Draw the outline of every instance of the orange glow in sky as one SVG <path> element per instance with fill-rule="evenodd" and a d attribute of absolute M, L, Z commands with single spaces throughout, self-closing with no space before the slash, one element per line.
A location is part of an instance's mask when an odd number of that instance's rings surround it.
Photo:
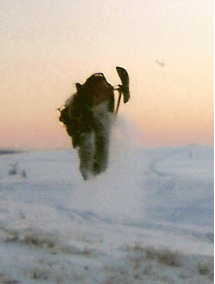
<path fill-rule="evenodd" d="M 1 64 L 0 70 L 1 118 L 0 122 L 1 134 L 0 147 L 51 148 L 70 146 L 70 141 L 58 119 L 57 108 L 62 105 L 67 97 L 75 91 L 75 82 L 82 82 L 94 72 L 103 72 L 112 85 L 120 83 L 114 66 L 123 66 L 128 70 L 131 82 L 131 102 L 120 107 L 120 114 L 135 123 L 140 131 L 142 144 L 146 146 L 162 146 L 190 144 L 192 143 L 213 144 L 212 117 L 212 38 L 212 1 L 187 0 L 108 0 L 104 1 L 96 0 L 63 1 L 53 0 L 14 0 L 12 1 L 0 1 L 1 21 L 0 38 L 1 52 L 0 56 Z"/>

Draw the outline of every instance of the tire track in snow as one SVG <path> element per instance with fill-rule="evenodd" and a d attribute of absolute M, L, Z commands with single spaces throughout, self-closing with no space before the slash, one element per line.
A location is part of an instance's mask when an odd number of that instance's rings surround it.
<path fill-rule="evenodd" d="M 162 157 L 152 160 L 150 164 L 149 165 L 149 170 L 156 175 L 160 177 L 176 177 L 176 175 L 166 172 L 162 171 L 157 168 L 159 163 L 163 162 L 168 159 L 173 157 L 178 154 L 178 150 L 174 151 Z"/>

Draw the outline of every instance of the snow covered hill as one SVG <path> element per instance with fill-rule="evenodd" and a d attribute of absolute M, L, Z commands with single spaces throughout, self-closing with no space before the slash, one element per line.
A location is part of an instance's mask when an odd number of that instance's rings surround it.
<path fill-rule="evenodd" d="M 0 155 L 0 284 L 22 283 L 24 284 L 43 283 L 69 284 L 84 283 L 88 284 L 141 283 L 147 284 L 168 283 L 213 283 L 213 151 L 210 147 L 194 145 L 178 148 L 143 149 L 137 145 L 126 143 L 119 139 L 113 142 L 111 151 L 110 166 L 107 172 L 94 180 L 87 182 L 82 181 L 78 169 L 77 155 L 71 150 L 31 152 L 4 155 Z M 11 173 L 11 168 L 15 169 L 15 173 Z"/>

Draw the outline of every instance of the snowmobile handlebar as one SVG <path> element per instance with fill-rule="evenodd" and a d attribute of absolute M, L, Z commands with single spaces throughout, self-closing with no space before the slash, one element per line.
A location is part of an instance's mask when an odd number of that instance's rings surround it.
<path fill-rule="evenodd" d="M 117 66 L 116 69 L 117 72 L 119 76 L 122 83 L 121 85 L 118 85 L 118 91 L 123 94 L 124 103 L 127 103 L 128 102 L 130 98 L 129 83 L 129 76 L 127 70 L 121 67 Z"/>

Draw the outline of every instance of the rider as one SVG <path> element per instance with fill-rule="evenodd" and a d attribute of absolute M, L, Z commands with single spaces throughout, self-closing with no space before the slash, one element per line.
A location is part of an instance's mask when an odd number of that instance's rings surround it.
<path fill-rule="evenodd" d="M 124 97 L 124 102 L 127 102 L 129 98 L 128 78 L 127 71 L 120 67 L 116 68 L 122 82 L 116 89 L 109 83 L 107 81 L 103 73 L 96 73 L 89 77 L 84 84 L 76 83 L 77 92 L 67 100 L 64 107 L 60 112 L 60 121 L 64 123 L 68 134 L 72 137 L 72 143 L 74 148 L 78 148 L 80 163 L 80 170 L 84 179 L 88 179 L 90 175 L 95 175 L 100 173 L 106 169 L 108 161 L 109 141 L 112 119 L 112 115 L 114 112 L 114 90 L 118 90 L 120 94 L 123 93 Z M 119 98 L 117 109 L 118 110 L 120 100 Z"/>
<path fill-rule="evenodd" d="M 78 146 L 80 142 L 80 134 L 91 130 L 95 119 L 93 115 L 94 108 L 102 103 L 106 102 L 107 106 L 106 112 L 114 113 L 114 89 L 112 85 L 108 83 L 106 79 L 102 73 L 95 73 L 86 80 L 86 81 L 82 86 L 80 83 L 76 83 L 76 88 L 77 92 L 67 100 L 64 107 L 61 111 L 59 120 L 64 123 L 68 134 L 72 137 L 73 146 L 74 148 Z"/>

